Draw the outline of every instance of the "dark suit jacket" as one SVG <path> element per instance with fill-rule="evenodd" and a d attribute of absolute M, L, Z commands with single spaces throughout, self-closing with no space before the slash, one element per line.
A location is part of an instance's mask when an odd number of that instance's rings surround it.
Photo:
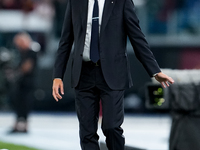
<path fill-rule="evenodd" d="M 100 60 L 103 74 L 106 81 L 109 87 L 114 90 L 118 90 L 126 88 L 132 86 L 132 82 L 129 67 L 126 48 L 127 42 L 127 36 L 128 36 L 133 47 L 135 52 L 136 56 L 143 65 L 150 76 L 161 71 L 152 53 L 149 48 L 148 44 L 139 26 L 139 22 L 134 10 L 134 5 L 132 0 L 105 0 L 101 26 L 100 33 L 100 39 L 99 43 L 100 51 Z M 87 24 L 87 20 L 88 0 L 68 0 L 68 3 L 66 11 L 62 34 L 56 58 L 54 70 L 54 78 L 63 78 L 66 67 L 71 51 L 72 46 L 74 42 L 74 47 L 72 59 L 72 87 L 76 87 L 79 81 L 81 70 L 82 64 L 82 60 L 86 31 Z"/>

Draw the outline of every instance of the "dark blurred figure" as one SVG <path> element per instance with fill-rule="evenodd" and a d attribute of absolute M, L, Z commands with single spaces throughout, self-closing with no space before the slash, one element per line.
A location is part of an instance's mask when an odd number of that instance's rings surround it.
<path fill-rule="evenodd" d="M 20 63 L 12 77 L 10 77 L 14 82 L 13 90 L 11 94 L 11 99 L 13 106 L 13 108 L 16 114 L 16 121 L 12 130 L 11 133 L 20 132 L 27 132 L 27 122 L 28 116 L 33 104 L 33 91 L 35 86 L 34 85 L 35 81 L 34 80 L 34 74 L 36 67 L 36 51 L 35 53 L 32 49 L 31 50 L 32 40 L 29 34 L 25 33 L 18 33 L 14 38 L 14 43 L 19 51 L 20 55 Z"/>

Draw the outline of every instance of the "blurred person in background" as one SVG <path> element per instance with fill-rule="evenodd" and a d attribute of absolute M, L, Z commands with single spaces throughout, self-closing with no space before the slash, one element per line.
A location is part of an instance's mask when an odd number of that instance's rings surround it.
<path fill-rule="evenodd" d="M 11 94 L 11 100 L 13 108 L 16 114 L 16 120 L 12 130 L 11 129 L 11 133 L 20 132 L 26 133 L 28 131 L 27 120 L 33 104 L 33 93 L 35 81 L 34 80 L 35 77 L 34 74 L 36 67 L 36 60 L 37 60 L 36 56 L 36 52 L 34 52 L 31 48 L 32 43 L 32 39 L 28 33 L 23 32 L 16 35 L 15 36 L 13 41 L 20 54 L 20 61 L 18 66 L 16 70 L 8 75 L 8 79 L 14 83 L 12 89 L 13 87 Z"/>

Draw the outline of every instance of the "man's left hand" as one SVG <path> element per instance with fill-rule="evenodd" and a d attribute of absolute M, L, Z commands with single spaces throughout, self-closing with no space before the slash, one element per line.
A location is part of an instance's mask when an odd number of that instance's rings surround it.
<path fill-rule="evenodd" d="M 166 86 L 169 87 L 169 83 L 172 84 L 174 83 L 174 80 L 170 77 L 161 72 L 155 75 L 155 79 L 159 82 L 160 82 L 163 87 L 166 88 Z"/>

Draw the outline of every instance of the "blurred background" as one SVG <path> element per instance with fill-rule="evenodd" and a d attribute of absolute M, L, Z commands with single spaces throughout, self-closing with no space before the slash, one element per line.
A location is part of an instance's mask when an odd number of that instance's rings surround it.
<path fill-rule="evenodd" d="M 70 69 L 69 67 L 64 78 L 65 86 L 65 94 L 63 100 L 58 103 L 54 101 L 51 93 L 52 83 L 52 73 L 55 56 L 62 28 L 63 21 L 67 0 L 0 0 L 0 110 L 2 113 L 12 111 L 11 102 L 11 94 L 13 82 L 9 77 L 11 72 L 16 69 L 20 62 L 19 52 L 13 43 L 13 39 L 16 34 L 20 32 L 25 32 L 29 33 L 33 40 L 31 47 L 37 54 L 37 61 L 36 69 L 34 73 L 35 81 L 35 87 L 31 94 L 31 96 L 34 100 L 32 108 L 34 112 L 75 112 L 74 99 L 74 91 L 70 87 Z M 140 21 L 140 25 L 159 64 L 161 68 L 176 69 L 200 69 L 200 12 L 200 0 L 133 0 L 135 4 L 137 14 Z M 147 96 L 146 98 L 147 83 L 151 82 L 151 80 L 142 66 L 135 57 L 134 52 L 129 42 L 128 43 L 129 61 L 131 65 L 131 69 L 134 86 L 126 91 L 125 96 L 125 112 L 128 114 L 149 114 L 156 115 L 160 114 L 169 115 L 169 109 L 150 109 L 146 106 Z"/>

